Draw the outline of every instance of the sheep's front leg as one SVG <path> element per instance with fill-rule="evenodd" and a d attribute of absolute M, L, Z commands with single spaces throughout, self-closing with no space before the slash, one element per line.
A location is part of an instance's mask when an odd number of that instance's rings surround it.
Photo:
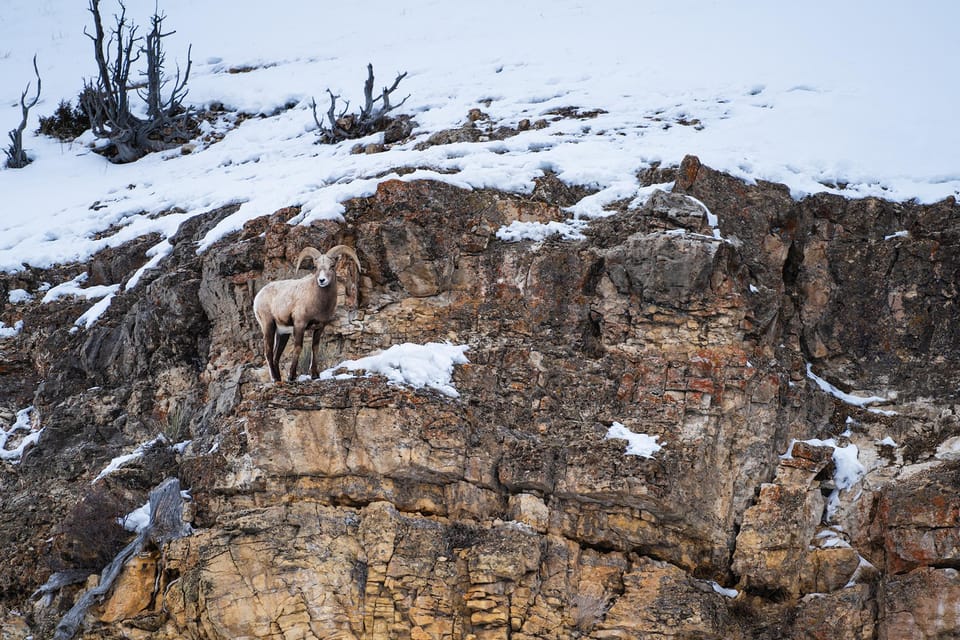
<path fill-rule="evenodd" d="M 271 377 L 275 383 L 281 380 L 278 364 L 279 354 L 275 355 L 274 345 L 277 334 L 277 327 L 275 322 L 271 321 L 264 328 L 263 336 L 264 348 L 264 356 L 267 362 Z"/>
<path fill-rule="evenodd" d="M 306 326 L 304 325 L 295 323 L 293 332 L 294 344 L 294 348 L 289 373 L 289 381 L 296 381 L 297 377 L 297 369 L 302 350 Z"/>
<path fill-rule="evenodd" d="M 321 334 L 325 328 L 326 323 L 322 323 L 313 332 L 311 347 L 312 348 L 311 357 L 310 375 L 313 379 L 317 378 L 319 374 L 318 359 L 318 353 Z"/>

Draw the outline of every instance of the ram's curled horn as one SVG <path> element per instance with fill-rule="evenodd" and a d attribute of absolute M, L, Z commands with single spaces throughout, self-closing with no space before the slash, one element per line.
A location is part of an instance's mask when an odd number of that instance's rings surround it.
<path fill-rule="evenodd" d="M 346 245 L 336 245 L 327 251 L 326 256 L 334 260 L 345 254 L 352 258 L 356 264 L 359 272 L 362 272 L 362 268 L 358 257 L 353 248 Z"/>
<path fill-rule="evenodd" d="M 301 263 L 303 259 L 309 257 L 316 262 L 317 258 L 323 256 L 324 254 L 315 248 L 311 247 L 305 247 L 298 256 L 296 263 L 295 271 L 299 271 Z"/>

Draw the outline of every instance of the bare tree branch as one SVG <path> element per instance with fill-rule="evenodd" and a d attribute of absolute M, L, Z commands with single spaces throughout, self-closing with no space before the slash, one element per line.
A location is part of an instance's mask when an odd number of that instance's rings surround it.
<path fill-rule="evenodd" d="M 31 162 L 23 148 L 23 142 L 22 137 L 27 125 L 29 110 L 37 104 L 41 91 L 41 80 L 37 65 L 37 58 L 36 53 L 33 58 L 33 66 L 37 80 L 36 94 L 28 104 L 26 97 L 29 92 L 30 84 L 29 82 L 21 95 L 20 101 L 22 118 L 18 127 L 7 132 L 12 144 L 5 151 L 7 158 L 7 166 L 11 168 L 22 168 Z"/>
<path fill-rule="evenodd" d="M 372 64 L 368 64 L 368 76 L 364 86 L 365 106 L 361 111 L 360 117 L 362 121 L 374 121 L 382 117 L 387 113 L 395 108 L 400 106 L 405 102 L 409 95 L 396 106 L 391 106 L 389 100 L 389 96 L 398 86 L 401 80 L 406 77 L 407 73 L 398 74 L 393 83 L 390 87 L 383 87 L 381 95 L 373 99 L 373 94 L 374 77 Z M 374 113 L 373 107 L 379 100 L 382 104 L 381 108 Z"/>
<path fill-rule="evenodd" d="M 336 103 L 340 96 L 327 89 L 330 99 L 330 106 L 327 112 L 326 125 L 317 117 L 315 99 L 311 104 L 314 120 L 318 127 L 321 143 L 335 143 L 346 139 L 362 137 L 387 128 L 393 120 L 386 115 L 405 103 L 409 95 L 394 106 L 390 101 L 390 96 L 406 76 L 406 72 L 398 74 L 391 86 L 382 88 L 380 95 L 374 97 L 373 90 L 375 79 L 372 64 L 367 64 L 367 77 L 364 83 L 364 102 L 359 114 L 347 114 L 349 101 L 339 115 L 335 115 Z"/>

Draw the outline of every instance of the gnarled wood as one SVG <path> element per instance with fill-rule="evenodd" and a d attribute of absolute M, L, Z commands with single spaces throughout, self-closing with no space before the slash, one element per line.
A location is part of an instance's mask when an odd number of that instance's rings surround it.
<path fill-rule="evenodd" d="M 11 143 L 10 147 L 4 151 L 8 157 L 6 165 L 11 168 L 22 168 L 31 162 L 23 149 L 22 135 L 27 125 L 29 109 L 37 104 L 41 90 L 41 80 L 37 66 L 36 55 L 33 56 L 33 65 L 37 81 L 36 95 L 28 104 L 26 99 L 30 86 L 29 82 L 21 95 L 20 102 L 22 114 L 22 118 L 18 127 L 8 132 Z"/>
<path fill-rule="evenodd" d="M 149 500 L 151 512 L 150 523 L 139 531 L 137 537 L 122 550 L 117 555 L 103 571 L 98 585 L 84 593 L 61 620 L 55 631 L 54 640 L 70 640 L 75 636 L 89 608 L 103 596 L 107 594 L 120 574 L 126 562 L 133 556 L 141 552 L 150 544 L 161 547 L 170 541 L 191 534 L 192 527 L 182 519 L 182 514 L 184 501 L 181 493 L 179 480 L 175 478 L 168 478 L 150 492 Z"/>
<path fill-rule="evenodd" d="M 163 74 L 165 58 L 161 40 L 175 32 L 162 32 L 163 14 L 155 13 L 151 18 L 151 31 L 146 35 L 146 45 L 138 44 L 144 39 L 137 37 L 137 26 L 127 22 L 123 2 L 114 28 L 107 39 L 99 10 L 100 0 L 90 0 L 89 10 L 93 16 L 94 34 L 84 33 L 94 42 L 94 52 L 99 74 L 96 81 L 87 81 L 81 96 L 82 106 L 89 116 L 92 130 L 97 137 L 110 140 L 116 152 L 114 161 L 120 163 L 131 162 L 151 152 L 170 148 L 192 137 L 190 129 L 190 112 L 182 107 L 181 103 L 187 92 L 186 86 L 192 63 L 189 49 L 186 69 L 181 79 L 179 67 L 169 97 L 164 99 L 160 90 L 170 81 Z M 145 51 L 147 60 L 145 92 L 139 94 L 147 104 L 147 119 L 132 114 L 128 93 L 132 86 L 129 76 L 133 65 Z M 112 43 L 116 47 L 112 60 L 107 48 Z"/>
<path fill-rule="evenodd" d="M 317 106 L 314 99 L 311 103 L 314 120 L 319 130 L 321 143 L 335 143 L 346 139 L 359 138 L 384 129 L 391 120 L 386 115 L 405 103 L 409 95 L 395 105 L 390 103 L 390 96 L 397 88 L 401 80 L 406 77 L 407 72 L 399 73 L 391 86 L 383 88 L 379 96 L 373 96 L 374 76 L 372 63 L 367 65 L 368 75 L 364 85 L 364 104 L 359 114 L 347 114 L 349 100 L 338 116 L 336 114 L 336 104 L 340 96 L 327 89 L 330 100 L 326 118 L 329 124 L 325 126 L 317 114 Z"/>

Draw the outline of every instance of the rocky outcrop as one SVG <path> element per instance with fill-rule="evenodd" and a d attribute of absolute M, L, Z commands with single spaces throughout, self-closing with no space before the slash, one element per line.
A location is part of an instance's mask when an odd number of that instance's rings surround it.
<path fill-rule="evenodd" d="M 346 203 L 345 224 L 289 225 L 294 208 L 258 220 L 197 256 L 193 244 L 224 212 L 195 218 L 179 232 L 165 267 L 117 299 L 91 330 L 70 334 L 62 319 L 79 316 L 76 302 L 32 303 L 19 310 L 27 328 L 13 343 L 0 342 L 16 364 L 0 381 L 27 402 L 12 373 L 41 383 L 33 399 L 46 430 L 18 467 L 3 466 L 0 534 L 14 563 L 0 568 L 4 620 L 45 634 L 78 595 L 73 585 L 32 602 L 28 595 L 54 571 L 97 572 L 116 549 L 94 527 L 137 506 L 163 477 L 175 474 L 191 491 L 194 533 L 131 559 L 109 598 L 87 616 L 86 638 L 803 638 L 936 638 L 957 631 L 958 559 L 957 462 L 948 443 L 960 433 L 954 406 L 960 354 L 953 315 L 960 209 L 951 201 L 925 206 L 819 195 L 797 201 L 779 184 L 747 185 L 686 158 L 671 192 L 658 192 L 643 206 L 589 224 L 583 242 L 501 243 L 494 233 L 510 221 L 556 221 L 583 193 L 547 175 L 529 197 L 422 182 L 385 181 L 373 196 Z M 354 245 L 366 270 L 356 287 L 343 287 L 337 325 L 325 333 L 320 357 L 331 364 L 405 342 L 452 342 L 470 347 L 453 380 L 460 397 L 392 385 L 377 377 L 270 384 L 250 308 L 254 292 L 267 280 L 284 275 L 302 246 Z M 108 460 L 159 433 L 186 447 L 155 446 L 139 461 L 90 485 Z M 650 458 L 625 454 L 625 441 L 606 437 L 615 421 L 663 446 Z M 128 278 L 139 261 L 99 256 L 88 269 L 114 282 Z M 852 452 L 856 477 L 843 474 Z"/>

